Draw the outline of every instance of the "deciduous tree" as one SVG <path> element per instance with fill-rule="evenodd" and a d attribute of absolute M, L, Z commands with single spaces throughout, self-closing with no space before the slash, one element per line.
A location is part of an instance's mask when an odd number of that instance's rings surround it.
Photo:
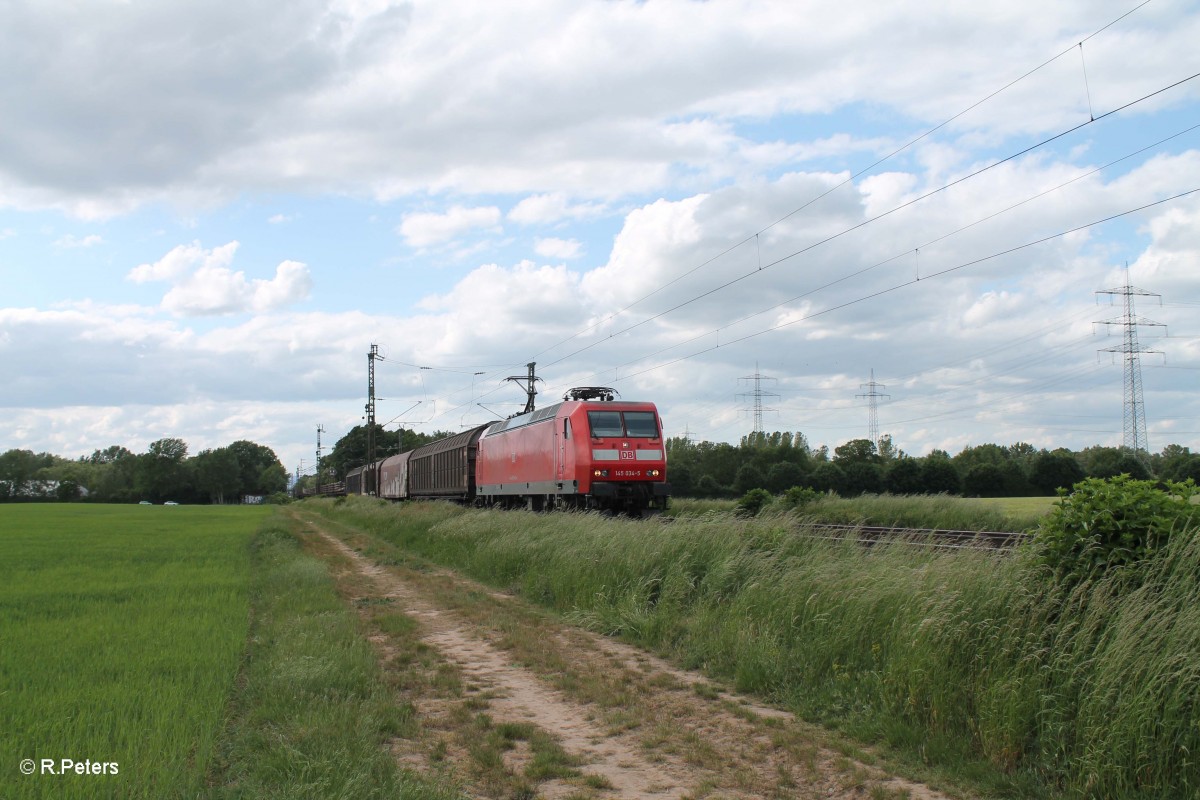
<path fill-rule="evenodd" d="M 1041 453 L 1034 459 L 1030 477 L 1030 482 L 1036 490 L 1045 495 L 1054 495 L 1059 488 L 1069 488 L 1086 477 L 1083 469 L 1074 455 L 1067 451 L 1058 450 Z"/>

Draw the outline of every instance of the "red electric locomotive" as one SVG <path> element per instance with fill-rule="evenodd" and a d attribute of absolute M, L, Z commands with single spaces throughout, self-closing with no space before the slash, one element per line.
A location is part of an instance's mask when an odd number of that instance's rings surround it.
<path fill-rule="evenodd" d="M 612 388 L 588 387 L 571 390 L 560 403 L 490 425 L 478 440 L 476 459 L 476 500 L 487 505 L 522 506 L 535 510 L 554 508 L 599 509 L 637 515 L 666 508 L 670 490 L 666 478 L 665 443 L 657 410 L 653 403 L 615 401 Z"/>

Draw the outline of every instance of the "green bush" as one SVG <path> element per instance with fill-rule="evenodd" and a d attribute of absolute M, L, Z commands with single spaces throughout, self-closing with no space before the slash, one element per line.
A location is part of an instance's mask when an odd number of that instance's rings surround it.
<path fill-rule="evenodd" d="M 753 488 L 746 492 L 737 504 L 738 514 L 744 516 L 756 516 L 763 508 L 772 503 L 773 497 L 771 493 L 764 489 L 760 488 Z"/>
<path fill-rule="evenodd" d="M 1197 508 L 1189 500 L 1198 491 L 1194 481 L 1166 482 L 1164 491 L 1151 481 L 1135 479 L 1125 474 L 1109 478 L 1089 478 L 1077 484 L 1070 492 L 1059 489 L 1060 500 L 1035 533 L 1040 558 L 1060 579 L 1079 580 L 1095 577 L 1113 567 L 1130 565 L 1146 560 L 1164 547 L 1173 530 L 1181 529 L 1196 516 Z"/>
<path fill-rule="evenodd" d="M 783 508 L 792 509 L 802 509 L 811 504 L 823 498 L 825 495 L 818 491 L 806 486 L 794 486 L 785 491 L 779 501 Z"/>

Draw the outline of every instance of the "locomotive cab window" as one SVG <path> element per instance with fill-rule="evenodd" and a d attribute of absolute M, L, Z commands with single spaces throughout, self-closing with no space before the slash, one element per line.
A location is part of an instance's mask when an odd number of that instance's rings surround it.
<path fill-rule="evenodd" d="M 654 412 L 628 411 L 623 414 L 628 437 L 635 438 L 658 438 L 659 434 Z"/>
<path fill-rule="evenodd" d="M 588 411 L 588 418 L 593 438 L 617 437 L 640 438 L 658 438 L 660 434 L 656 416 L 653 412 L 643 411 Z"/>
<path fill-rule="evenodd" d="M 612 411 L 588 411 L 588 417 L 591 433 L 594 438 L 613 437 L 620 437 L 624 435 L 620 412 Z"/>

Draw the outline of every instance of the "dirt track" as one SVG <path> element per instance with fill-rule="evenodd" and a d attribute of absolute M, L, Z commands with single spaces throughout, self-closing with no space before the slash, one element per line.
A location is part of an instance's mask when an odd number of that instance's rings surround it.
<path fill-rule="evenodd" d="M 414 620 L 412 641 L 398 641 L 382 623 L 370 634 L 386 672 L 391 670 L 402 699 L 416 707 L 421 734 L 393 741 L 393 751 L 405 767 L 440 776 L 474 797 L 613 798 L 947 798 L 925 786 L 888 776 L 857 759 L 816 743 L 830 738 L 786 713 L 720 691 L 701 675 L 682 671 L 639 650 L 559 622 L 519 601 L 447 572 L 382 566 L 363 553 L 388 546 L 355 532 L 334 534 L 327 523 L 306 515 L 311 549 L 333 563 L 341 591 L 369 618 L 380 609 Z M 553 740 L 569 767 L 540 768 L 536 741 Z M 495 734 L 517 729 L 517 739 L 500 740 Z M 500 743 L 499 754 L 487 750 L 483 742 Z M 413 663 L 416 651 L 426 654 L 423 663 Z"/>

